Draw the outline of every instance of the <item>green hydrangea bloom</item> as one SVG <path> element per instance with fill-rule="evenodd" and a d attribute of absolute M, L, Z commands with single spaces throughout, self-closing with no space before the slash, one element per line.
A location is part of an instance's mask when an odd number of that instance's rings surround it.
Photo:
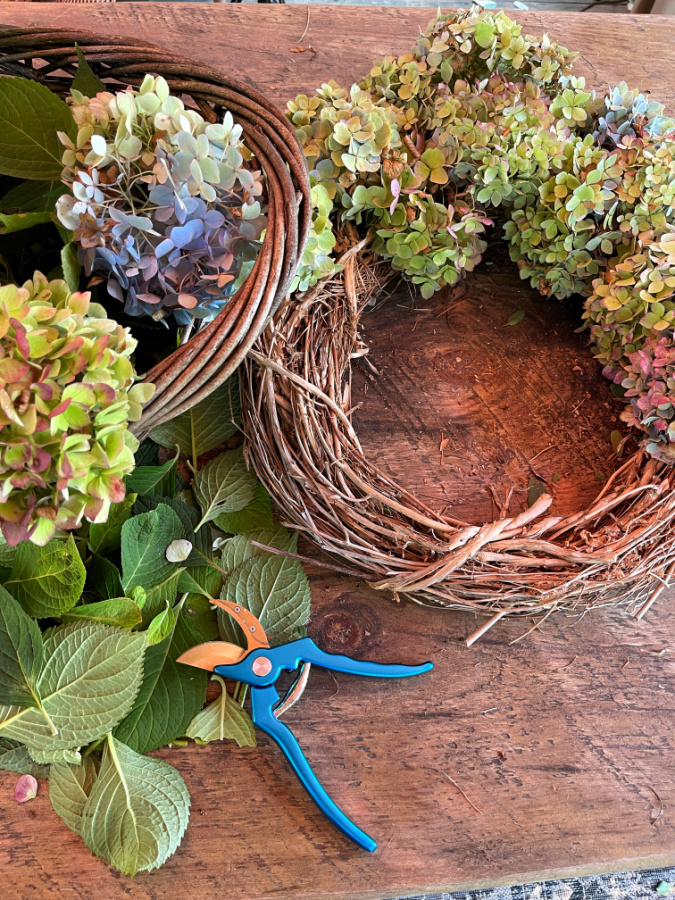
<path fill-rule="evenodd" d="M 49 281 L 38 272 L 21 287 L 11 284 L 0 287 L 0 528 L 9 545 L 28 539 L 42 546 L 60 529 L 76 529 L 84 519 L 94 522 L 105 522 L 111 502 L 118 502 L 125 496 L 124 476 L 132 470 L 138 442 L 127 429 L 127 424 L 140 418 L 143 403 L 149 401 L 154 389 L 151 385 L 133 383 L 135 375 L 130 357 L 137 342 L 115 321 L 89 314 L 89 293 L 71 293 L 63 280 Z"/>

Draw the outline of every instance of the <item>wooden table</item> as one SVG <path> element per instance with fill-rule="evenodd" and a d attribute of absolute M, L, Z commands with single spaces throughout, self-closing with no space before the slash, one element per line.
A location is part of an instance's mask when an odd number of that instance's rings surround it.
<path fill-rule="evenodd" d="M 394 604 L 353 579 L 324 575 L 318 567 L 312 574 L 314 612 L 310 632 L 327 649 L 385 661 L 435 661 L 434 673 L 416 680 L 375 684 L 314 670 L 304 701 L 287 716 L 320 779 L 344 810 L 380 842 L 372 856 L 351 845 L 318 813 L 280 755 L 263 735 L 258 748 L 238 751 L 229 744 L 161 752 L 183 772 L 193 796 L 192 821 L 182 847 L 161 871 L 129 880 L 97 862 L 51 812 L 44 785 L 36 801 L 20 807 L 12 800 L 13 775 L 0 779 L 0 868 L 6 896 L 73 900 L 83 895 L 119 900 L 131 893 L 136 900 L 374 898 L 675 863 L 674 603 L 663 598 L 642 623 L 605 611 L 584 618 L 551 618 L 522 642 L 511 643 L 531 627 L 530 620 L 502 623 L 468 651 L 462 641 L 477 627 L 474 617 Z M 475 521 L 493 514 L 489 485 L 502 497 L 515 484 L 512 510 L 523 506 L 528 476 L 561 474 L 555 508 L 570 511 L 589 498 L 613 465 L 609 438 L 619 410 L 579 334 L 577 305 L 542 302 L 497 256 L 458 291 L 415 305 L 404 293 L 363 321 L 381 379 L 357 373 L 355 391 L 365 402 L 354 418 L 365 447 L 430 503 L 453 505 Z M 282 102 L 331 78 L 349 84 L 379 55 L 406 51 L 433 11 L 395 8 L 312 7 L 309 31 L 302 42 L 317 52 L 291 53 L 307 24 L 306 7 L 134 3 L 88 7 L 1 3 L 0 22 L 63 25 L 144 37 L 237 73 Z M 672 74 L 675 22 L 666 18 L 517 12 L 531 33 L 548 32 L 582 53 L 578 69 L 596 89 L 625 78 L 675 107 Z M 517 308 L 527 312 L 518 328 L 502 328 Z M 441 464 L 438 451 L 441 434 L 452 439 Z"/>

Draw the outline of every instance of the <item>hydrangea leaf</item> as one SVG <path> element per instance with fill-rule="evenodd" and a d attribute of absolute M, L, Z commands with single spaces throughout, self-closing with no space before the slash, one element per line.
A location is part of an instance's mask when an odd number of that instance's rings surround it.
<path fill-rule="evenodd" d="M 163 503 L 155 510 L 133 517 L 123 524 L 121 535 L 122 567 L 122 582 L 126 595 L 136 586 L 142 586 L 147 590 L 166 581 L 176 571 L 177 565 L 166 560 L 166 549 L 171 542 L 183 537 L 183 530 L 180 520 L 174 511 Z"/>
<path fill-rule="evenodd" d="M 221 594 L 223 599 L 239 604 L 250 610 L 259 619 L 272 647 L 295 639 L 299 630 L 309 619 L 311 600 L 309 583 L 300 561 L 285 557 L 267 554 L 246 560 L 228 579 Z"/>
<path fill-rule="evenodd" d="M 22 179 L 51 181 L 60 179 L 63 167 L 61 159 L 63 149 L 56 132 L 64 132 L 72 138 L 76 135 L 77 129 L 68 105 L 47 87 L 34 81 L 16 77 L 0 79 L 0 173 Z"/>
<path fill-rule="evenodd" d="M 49 774 L 49 766 L 37 764 L 30 755 L 26 747 L 18 742 L 0 736 L 0 770 L 10 771 L 19 774 L 29 774 L 36 778 L 47 778 Z"/>
<path fill-rule="evenodd" d="M 226 533 L 237 534 L 250 532 L 255 530 L 274 527 L 271 499 L 264 486 L 258 482 L 254 497 L 250 504 L 240 511 L 222 513 L 214 521 L 215 526 Z"/>
<path fill-rule="evenodd" d="M 91 525 L 89 530 L 88 543 L 93 554 L 105 555 L 119 548 L 121 539 L 121 532 L 123 524 L 132 516 L 132 509 L 137 495 L 133 493 L 127 493 L 123 501 L 111 505 L 108 517 L 105 523 Z"/>
<path fill-rule="evenodd" d="M 119 596 L 98 602 L 86 604 L 73 608 L 62 616 L 63 621 L 87 621 L 130 629 L 142 622 L 142 614 L 140 608 L 130 599 Z"/>
<path fill-rule="evenodd" d="M 7 543 L 0 531 L 0 566 L 11 569 L 17 549 L 16 545 L 11 547 Z"/>
<path fill-rule="evenodd" d="M 80 823 L 80 834 L 91 852 L 125 874 L 134 875 L 139 871 L 149 871 L 161 865 L 177 850 L 189 822 L 190 796 L 184 781 L 175 768 L 160 760 L 141 756 L 115 738 L 108 737 L 99 774 L 83 807 Z"/>
<path fill-rule="evenodd" d="M 87 571 L 87 579 L 85 583 L 85 588 L 98 595 L 104 600 L 113 599 L 124 595 L 120 574 L 116 566 L 106 558 L 93 553 Z"/>
<path fill-rule="evenodd" d="M 27 707 L 39 705 L 37 686 L 43 659 L 43 642 L 40 630 L 36 622 L 26 613 L 18 602 L 0 585 L 0 703 Z"/>
<path fill-rule="evenodd" d="M 35 748 L 27 747 L 29 754 L 36 763 L 43 765 L 50 765 L 64 763 L 80 766 L 82 758 L 79 748 L 67 748 L 52 750 L 42 750 Z"/>
<path fill-rule="evenodd" d="M 167 505 L 174 511 L 181 521 L 184 531 L 184 537 L 193 544 L 193 554 L 185 563 L 185 565 L 195 565 L 212 556 L 212 542 L 208 528 L 202 528 L 197 532 L 193 531 L 199 522 L 200 516 L 199 511 L 187 501 L 173 497 L 164 497 L 149 495 L 137 498 L 134 509 L 136 513 L 155 509 L 161 504 Z M 191 499 L 191 492 L 186 493 Z"/>
<path fill-rule="evenodd" d="M 76 246 L 71 240 L 62 247 L 60 255 L 63 277 L 72 292 L 76 292 L 79 287 L 81 272 L 81 266 L 78 259 Z"/>
<path fill-rule="evenodd" d="M 254 500 L 257 480 L 253 469 L 248 469 L 241 448 L 223 453 L 213 459 L 196 474 L 194 482 L 194 493 L 202 511 L 202 518 L 197 527 L 214 520 L 223 513 L 240 511 Z"/>
<path fill-rule="evenodd" d="M 86 572 L 72 535 L 65 542 L 53 540 L 43 548 L 27 541 L 18 546 L 15 554 L 10 578 L 5 585 L 30 615 L 36 618 L 57 617 L 75 605 L 83 590 Z"/>
<path fill-rule="evenodd" d="M 218 681 L 221 687 L 221 695 L 196 715 L 185 732 L 187 737 L 206 743 L 217 740 L 231 739 L 236 741 L 239 747 L 246 746 L 256 746 L 255 729 L 250 717 L 240 705 L 229 695 L 224 680 L 215 674 L 212 680 Z"/>
<path fill-rule="evenodd" d="M 173 606 L 175 602 L 177 592 L 179 588 L 180 579 L 184 573 L 184 569 L 178 568 L 168 576 L 163 582 L 150 588 L 146 592 L 145 601 L 142 607 L 143 627 L 146 627 L 155 616 L 168 606 Z"/>
<path fill-rule="evenodd" d="M 126 488 L 140 496 L 155 495 L 165 497 L 172 497 L 176 489 L 176 470 L 178 458 L 177 454 L 161 466 L 144 466 L 138 467 L 126 477 Z"/>
<path fill-rule="evenodd" d="M 202 707 L 206 698 L 207 673 L 176 662 L 178 657 L 197 642 L 184 621 L 185 612 L 175 617 L 173 632 L 160 643 L 148 647 L 145 658 L 143 681 L 132 709 L 115 730 L 115 737 L 140 753 L 146 753 L 163 746 L 184 734 L 189 724 Z"/>
<path fill-rule="evenodd" d="M 237 535 L 224 542 L 222 546 L 222 567 L 229 575 L 248 559 L 257 556 L 265 555 L 266 551 L 253 545 L 250 541 L 255 541 L 261 544 L 289 552 L 296 552 L 298 535 L 289 531 L 281 525 L 271 529 L 263 529 L 245 534 Z"/>
<path fill-rule="evenodd" d="M 229 439 L 236 433 L 240 415 L 240 400 L 238 380 L 235 375 L 198 404 L 166 423 L 155 428 L 151 433 L 151 439 L 163 447 L 172 448 L 178 445 L 182 453 L 195 461 L 202 455 L 214 449 Z"/>
<path fill-rule="evenodd" d="M 26 230 L 40 224 L 43 224 L 50 221 L 53 213 L 49 211 L 34 211 L 32 212 L 22 212 L 10 214 L 0 213 L 1 233 L 8 234 Z"/>
<path fill-rule="evenodd" d="M 149 648 L 162 642 L 172 634 L 175 627 L 175 614 L 172 606 L 167 606 L 164 610 L 157 614 L 152 620 L 146 632 L 146 641 Z"/>
<path fill-rule="evenodd" d="M 19 741 L 39 750 L 68 749 L 81 746 L 106 734 L 128 713 L 136 697 L 142 678 L 145 637 L 142 633 L 134 633 L 93 623 L 72 623 L 47 631 L 44 641 L 45 662 L 37 686 L 41 700 L 41 708 L 20 709 L 15 706 L 0 706 L 0 735 Z"/>
<path fill-rule="evenodd" d="M 189 632 L 193 645 L 219 639 L 219 633 L 215 609 L 209 602 L 208 598 L 200 594 L 190 594 L 185 602 L 184 625 Z M 220 588 L 220 584 L 213 595 L 218 595 Z"/>
<path fill-rule="evenodd" d="M 99 764 L 95 757 L 90 755 L 83 759 L 81 765 L 71 765 L 64 763 L 53 764 L 49 776 L 49 799 L 54 810 L 57 814 L 71 830 L 81 836 L 82 814 L 86 803 L 98 775 L 99 769 Z"/>
<path fill-rule="evenodd" d="M 86 59 L 80 47 L 76 43 L 75 47 L 78 58 L 78 67 L 72 85 L 72 89 L 78 91 L 86 97 L 95 97 L 97 93 L 106 91 L 107 89 L 105 85 L 98 76 L 94 73 Z"/>
<path fill-rule="evenodd" d="M 63 185 L 59 182 L 38 182 L 24 181 L 12 188 L 0 200 L 0 207 L 3 211 L 14 210 L 21 212 L 53 212 L 56 201 L 63 193 Z"/>

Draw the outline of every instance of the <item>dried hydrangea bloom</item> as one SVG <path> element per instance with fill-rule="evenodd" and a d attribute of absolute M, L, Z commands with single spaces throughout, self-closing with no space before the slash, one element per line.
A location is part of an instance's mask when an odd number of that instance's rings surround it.
<path fill-rule="evenodd" d="M 299 95 L 287 108 L 304 151 L 312 181 L 313 227 L 293 286 L 303 292 L 335 271 L 334 248 L 343 244 L 343 235 L 356 233 L 427 296 L 475 268 L 486 245 L 482 237 L 493 207 L 505 212 L 505 237 L 522 276 L 544 295 L 563 299 L 579 293 L 585 298 L 584 319 L 604 374 L 630 391 L 627 420 L 647 434 L 646 451 L 675 463 L 675 426 L 670 402 L 672 378 L 663 356 L 675 345 L 675 121 L 666 117 L 662 105 L 621 83 L 603 96 L 587 90 L 584 79 L 571 74 L 572 53 L 548 39 L 530 37 L 505 13 L 474 9 L 449 16 L 440 13 L 418 40 L 413 52 L 377 61 L 367 76 L 349 90 L 329 81 L 311 97 Z M 650 378 L 636 377 L 635 355 L 655 348 Z M 344 233 L 332 231 L 338 220 Z"/>
<path fill-rule="evenodd" d="M 649 338 L 640 349 L 630 354 L 630 361 L 625 370 L 622 385 L 626 390 L 626 396 L 631 403 L 620 416 L 625 422 L 646 432 L 646 437 L 643 443 L 647 451 L 656 458 L 669 463 L 675 462 L 675 347 L 671 336 L 658 339 Z"/>
<path fill-rule="evenodd" d="M 135 374 L 130 358 L 136 346 L 128 331 L 110 319 L 89 315 L 89 293 L 70 293 L 65 281 L 49 281 L 37 272 L 32 279 L 20 287 L 13 285 L 0 286 L 0 530 L 10 546 L 27 539 L 42 545 L 58 530 L 78 528 L 84 518 L 92 522 L 106 521 L 110 504 L 125 498 L 124 476 L 133 469 L 137 441 L 127 429 L 127 422 L 140 419 L 143 404 L 151 398 L 153 387 L 134 383 Z"/>
<path fill-rule="evenodd" d="M 72 190 L 57 202 L 57 215 L 64 226 L 74 231 L 85 272 L 105 277 L 109 293 L 122 302 L 130 315 L 150 315 L 159 321 L 172 313 L 183 326 L 197 318 L 210 319 L 220 310 L 231 293 L 243 262 L 254 258 L 265 221 L 260 202 L 263 191 L 262 174 L 252 168 L 248 152 L 241 141 L 242 129 L 226 111 L 222 122 L 210 124 L 195 110 L 187 108 L 180 99 L 170 94 L 166 80 L 147 75 L 138 91 L 102 92 L 90 99 L 74 91 L 70 105 L 79 130 L 74 142 L 62 133 L 64 180 Z"/>

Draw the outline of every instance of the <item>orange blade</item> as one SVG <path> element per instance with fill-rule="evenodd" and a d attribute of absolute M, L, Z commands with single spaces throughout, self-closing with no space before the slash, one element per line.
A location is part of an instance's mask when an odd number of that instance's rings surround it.
<path fill-rule="evenodd" d="M 240 661 L 246 656 L 248 651 L 230 643 L 221 641 L 213 641 L 194 646 L 178 657 L 177 662 L 211 671 L 217 666 L 224 665 L 232 665 Z"/>
<path fill-rule="evenodd" d="M 258 619 L 248 610 L 244 607 L 235 603 L 217 598 L 210 598 L 209 602 L 219 607 L 225 611 L 238 622 L 242 629 L 247 641 L 247 651 L 263 648 L 269 648 L 269 643 L 264 630 Z"/>

